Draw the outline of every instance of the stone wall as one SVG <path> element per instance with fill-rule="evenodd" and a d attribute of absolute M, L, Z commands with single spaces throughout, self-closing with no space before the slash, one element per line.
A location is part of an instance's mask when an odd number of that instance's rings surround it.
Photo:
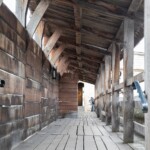
<path fill-rule="evenodd" d="M 0 149 L 5 150 L 9 150 L 21 141 L 47 125 L 53 121 L 57 118 L 57 110 L 59 89 L 58 88 L 58 81 L 53 79 L 52 79 L 50 71 L 51 71 L 51 66 L 45 57 L 41 49 L 35 42 L 32 38 L 30 38 L 26 30 L 22 26 L 16 18 L 3 3 L 0 9 L 0 79 L 5 80 L 5 87 L 0 89 Z"/>

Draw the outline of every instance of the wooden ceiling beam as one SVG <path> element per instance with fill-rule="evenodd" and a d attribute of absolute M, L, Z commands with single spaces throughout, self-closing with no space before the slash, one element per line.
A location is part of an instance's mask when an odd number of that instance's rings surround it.
<path fill-rule="evenodd" d="M 83 78 L 85 79 L 81 78 L 78 80 L 82 80 L 81 81 L 89 83 L 94 85 L 96 83 L 94 82 L 96 81 L 87 79 Z"/>
<path fill-rule="evenodd" d="M 128 15 L 133 14 L 137 12 L 141 5 L 143 0 L 132 0 L 132 1 L 128 9 L 127 14 Z M 122 40 L 121 36 L 122 38 L 123 25 L 124 27 L 123 20 L 119 28 L 115 37 L 116 41 L 117 39 L 121 39 Z M 108 50 L 111 51 L 111 48 L 113 44 L 113 42 L 112 42 L 109 47 Z M 122 42 L 121 44 L 123 44 Z"/>
<path fill-rule="evenodd" d="M 79 76 L 79 80 L 87 82 L 93 84 L 95 84 L 96 80 L 83 75 L 77 75 Z"/>
<path fill-rule="evenodd" d="M 28 8 L 29 0 L 16 0 L 16 10 L 15 14 L 18 19 L 25 28 L 26 26 L 26 20 L 27 10 Z"/>
<path fill-rule="evenodd" d="M 57 72 L 61 73 L 62 75 L 62 71 L 64 67 L 64 64 L 67 62 L 68 58 L 69 57 L 65 57 L 65 56 L 61 58 L 58 64 L 57 68 Z"/>
<path fill-rule="evenodd" d="M 68 61 L 66 61 L 60 71 L 60 75 L 63 76 L 63 75 L 67 70 L 70 62 Z"/>
<path fill-rule="evenodd" d="M 56 0 L 58 1 L 62 3 L 63 3 L 74 6 L 76 4 L 77 4 L 84 9 L 85 9 L 92 12 L 100 15 L 104 17 L 110 17 L 116 19 L 123 20 L 124 16 L 125 17 L 124 15 L 120 15 L 119 13 L 117 14 L 113 12 L 108 11 L 103 9 L 100 9 L 100 6 L 93 5 L 89 3 L 84 1 L 85 2 L 81 1 L 77 1 L 71 0 L 73 1 L 61 0 Z"/>
<path fill-rule="evenodd" d="M 51 51 L 54 47 L 56 43 L 61 35 L 62 31 L 59 29 L 57 29 L 49 39 L 43 51 L 44 51 L 44 52 L 47 57 L 49 57 L 49 55 Z"/>
<path fill-rule="evenodd" d="M 82 9 L 77 5 L 75 5 L 74 8 L 74 12 L 75 22 L 75 26 L 77 30 L 76 33 L 76 45 L 80 45 L 77 47 L 76 46 L 76 50 L 78 62 L 80 68 L 82 68 L 81 55 L 81 51 L 82 51 L 80 46 L 81 44 L 81 31 L 80 31 L 82 27 L 81 28 L 82 24 L 81 22 L 82 18 Z"/>
<path fill-rule="evenodd" d="M 100 64 L 105 62 L 101 60 L 96 58 L 97 59 L 91 59 L 90 57 L 86 57 L 82 55 L 81 58 L 82 56 L 82 60 L 86 60 L 99 64 Z M 69 57 L 72 57 L 77 58 L 77 55 L 75 54 L 63 52 L 65 53 L 63 54 Z"/>
<path fill-rule="evenodd" d="M 89 3 L 94 3 L 95 4 L 103 10 L 103 9 L 107 9 L 110 13 L 111 12 L 118 14 L 125 14 L 127 10 L 126 8 L 120 6 L 110 2 L 108 3 L 109 2 L 99 1 L 88 0 Z"/>
<path fill-rule="evenodd" d="M 49 6 L 50 2 L 51 1 L 45 0 L 41 0 L 39 4 L 37 6 L 34 12 L 33 13 L 33 14 L 28 24 L 27 25 L 27 30 L 29 33 L 31 37 L 32 37 L 35 31 L 43 16 Z"/>
<path fill-rule="evenodd" d="M 100 31 L 97 30 L 99 29 L 94 29 L 90 27 L 84 25 L 84 27 L 83 25 L 80 31 L 76 29 L 75 29 L 74 25 L 72 28 L 72 26 L 70 27 L 62 25 L 55 24 L 55 23 L 50 21 L 50 26 L 53 28 L 61 28 L 61 29 L 66 31 L 71 32 L 81 33 L 81 37 L 82 35 L 86 35 L 96 38 L 94 37 L 110 42 L 114 41 L 113 40 L 114 35 L 110 33 L 105 31 L 106 32 Z M 79 35 L 77 34 L 76 34 L 77 36 Z"/>
<path fill-rule="evenodd" d="M 132 1 L 128 10 L 128 14 L 132 14 L 132 15 L 138 11 L 140 7 L 143 2 L 143 0 L 132 0 Z"/>
<path fill-rule="evenodd" d="M 74 65 L 71 61 L 69 65 L 69 66 L 84 72 L 89 73 L 92 75 L 94 75 L 96 78 L 97 74 L 96 72 L 95 74 L 95 70 L 93 71 L 90 70 L 85 68 L 81 68 L 76 65 Z"/>
<path fill-rule="evenodd" d="M 85 66 L 89 67 L 93 69 L 98 69 L 99 68 L 99 64 L 92 62 L 88 60 L 83 60 L 82 58 L 82 62 L 83 66 Z M 77 60 L 78 59 L 71 57 L 67 57 L 71 59 L 71 61 L 72 61 L 76 62 Z"/>
<path fill-rule="evenodd" d="M 82 78 L 84 78 L 89 79 L 95 82 L 96 81 L 96 77 L 94 76 L 90 76 L 90 74 L 86 73 L 81 73 L 79 70 L 78 75 Z"/>
<path fill-rule="evenodd" d="M 44 21 L 40 21 L 40 22 L 36 30 L 35 34 L 35 38 L 34 39 L 41 48 L 42 48 L 42 42 L 45 25 L 45 22 Z"/>
<path fill-rule="evenodd" d="M 79 46 L 74 43 L 70 42 L 68 43 L 66 42 L 70 40 L 68 39 L 67 41 L 67 38 L 64 40 L 61 39 L 61 42 L 60 39 L 58 43 L 65 43 L 67 48 L 72 48 L 76 49 L 76 47 L 80 48 L 84 51 L 88 51 L 86 52 L 90 51 L 94 51 L 98 53 L 97 54 L 107 55 L 111 55 L 111 52 L 109 51 L 107 51 L 107 49 L 100 47 L 95 46 L 88 44 L 84 44 L 83 42 L 83 44 Z"/>
<path fill-rule="evenodd" d="M 56 62 L 59 58 L 66 46 L 65 45 L 60 45 L 56 50 L 54 49 L 50 52 L 50 56 L 49 57 L 50 61 L 54 66 Z"/>

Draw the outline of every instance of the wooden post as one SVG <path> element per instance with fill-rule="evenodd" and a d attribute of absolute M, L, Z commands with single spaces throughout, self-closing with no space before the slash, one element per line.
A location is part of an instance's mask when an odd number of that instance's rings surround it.
<path fill-rule="evenodd" d="M 124 24 L 124 54 L 123 65 L 124 83 L 124 99 L 123 97 L 124 103 L 124 130 L 123 139 L 124 143 L 129 143 L 133 142 L 134 136 L 134 124 L 133 122 L 134 110 L 133 91 L 133 90 L 132 86 L 127 87 L 126 84 L 127 79 L 131 77 L 133 77 L 133 58 L 134 40 L 134 21 L 130 19 L 126 18 L 125 17 Z"/>
<path fill-rule="evenodd" d="M 25 28 L 26 26 L 26 19 L 27 11 L 29 0 L 16 0 L 16 10 L 15 14 L 18 19 Z"/>
<path fill-rule="evenodd" d="M 98 86 L 99 86 L 99 91 L 98 91 L 99 98 L 98 98 L 98 115 L 101 120 L 101 109 L 102 107 L 101 107 L 101 95 L 100 95 L 102 90 L 101 88 L 101 84 L 103 84 L 101 83 L 101 78 L 102 78 L 102 72 L 101 72 L 101 68 L 100 68 L 100 75 L 99 75 L 99 80 L 98 80 L 99 81 L 98 84 L 99 84 Z M 100 66 L 101 67 L 101 66 Z"/>
<path fill-rule="evenodd" d="M 97 77 L 97 79 L 95 89 L 95 93 L 96 97 L 98 97 L 100 93 L 100 71 L 99 74 Z M 97 98 L 96 101 L 95 106 L 96 104 L 96 111 L 98 119 L 100 116 L 99 111 L 100 113 L 99 109 L 100 105 L 99 107 L 99 101 L 100 103 L 99 98 Z"/>
<path fill-rule="evenodd" d="M 101 121 L 103 121 L 104 123 L 105 119 L 105 118 L 103 114 L 102 115 L 102 111 L 104 111 L 105 104 L 104 101 L 104 80 L 105 72 L 105 68 L 104 64 L 101 64 L 101 78 L 100 82 L 101 86 L 101 91 L 100 104 L 100 112 L 101 110 L 100 117 Z"/>
<path fill-rule="evenodd" d="M 150 22 L 150 8 L 149 10 L 150 6 L 150 2 L 149 0 L 145 0 L 145 8 L 144 6 L 145 10 L 144 15 L 145 13 L 144 18 L 144 30 L 145 46 L 145 70 L 144 68 L 145 72 L 145 91 L 147 96 L 148 102 L 148 109 L 149 109 L 147 114 L 145 116 L 145 140 L 146 150 L 149 150 L 150 148 L 150 49 L 149 51 L 150 43 L 150 34 L 149 30 Z"/>
<path fill-rule="evenodd" d="M 116 45 L 116 43 L 113 43 L 112 46 L 112 88 L 113 90 L 114 88 L 114 86 L 119 84 L 120 68 L 120 50 Z M 119 123 L 120 123 L 118 111 L 119 94 L 119 91 L 113 91 L 112 89 L 112 128 L 112 132 L 118 132 L 119 130 Z"/>
<path fill-rule="evenodd" d="M 27 30 L 29 33 L 31 37 L 32 37 L 42 18 L 50 3 L 50 1 L 41 0 L 40 2 L 33 13 L 33 14 L 28 24 L 27 25 Z"/>
<path fill-rule="evenodd" d="M 106 119 L 106 125 L 110 125 L 111 121 L 111 104 L 110 106 L 111 101 L 110 98 L 111 100 L 111 95 L 109 94 L 107 94 L 107 92 L 111 87 L 111 81 L 110 83 L 111 77 L 111 56 L 105 56 L 105 96 L 104 100 L 105 98 L 105 102 L 106 106 L 105 104 Z"/>

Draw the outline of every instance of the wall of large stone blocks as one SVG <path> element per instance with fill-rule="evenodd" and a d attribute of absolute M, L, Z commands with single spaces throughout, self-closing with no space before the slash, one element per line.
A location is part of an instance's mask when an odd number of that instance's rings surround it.
<path fill-rule="evenodd" d="M 26 30 L 22 26 L 16 18 L 3 3 L 0 9 L 0 79 L 5 81 L 5 87 L 0 87 L 0 150 L 9 150 L 21 141 L 25 139 L 37 131 L 41 129 L 46 126 L 57 118 L 58 99 L 59 91 L 58 84 L 59 84 L 57 80 L 52 79 L 51 74 L 51 66 L 45 57 L 41 49 L 28 34 Z"/>
<path fill-rule="evenodd" d="M 73 117 L 73 116 L 77 114 L 78 104 L 78 76 L 75 74 L 68 73 L 64 74 L 60 81 L 59 88 L 59 112 L 60 116 L 64 117 L 69 116 Z"/>

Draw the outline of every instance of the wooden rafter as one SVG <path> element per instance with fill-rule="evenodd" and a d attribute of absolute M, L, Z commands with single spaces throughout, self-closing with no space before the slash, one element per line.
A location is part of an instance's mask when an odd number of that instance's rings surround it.
<path fill-rule="evenodd" d="M 97 55 L 101 55 L 99 54 L 106 55 L 111 55 L 111 52 L 107 51 L 108 50 L 100 47 L 95 47 L 91 45 L 91 46 L 87 44 L 83 44 L 79 46 L 77 46 L 73 43 L 69 43 L 71 42 L 67 43 L 66 42 L 66 47 L 69 48 L 75 48 L 73 49 L 78 48 L 82 49 L 82 51 L 86 51 L 86 52 L 90 51 L 94 53 L 95 52 L 97 52 Z M 63 43 L 62 41 L 61 43 Z M 66 40 L 67 42 L 67 39 Z"/>
<path fill-rule="evenodd" d="M 132 0 L 132 1 L 128 9 L 127 14 L 128 15 L 136 13 L 141 5 L 143 1 L 144 0 Z M 119 28 L 115 37 L 116 41 L 118 39 L 120 39 L 121 33 L 122 35 L 123 27 L 123 21 Z M 113 45 L 113 42 L 112 42 L 109 47 L 108 50 L 111 50 L 111 46 Z"/>
<path fill-rule="evenodd" d="M 76 52 L 78 56 L 77 59 L 78 57 L 78 63 L 80 68 L 82 68 L 82 64 L 80 54 L 81 56 L 81 46 L 80 48 L 81 42 L 81 31 L 80 31 L 82 27 L 81 21 L 82 17 L 82 9 L 79 7 L 81 6 L 75 5 L 74 8 L 75 23 L 75 26 L 77 30 L 76 33 L 76 46 L 77 44 L 76 48 Z"/>
<path fill-rule="evenodd" d="M 45 54 L 48 58 L 51 51 L 55 45 L 59 38 L 62 32 L 60 29 L 57 29 L 49 39 L 43 51 L 44 51 Z"/>
<path fill-rule="evenodd" d="M 62 76 L 63 74 L 66 70 L 64 70 L 64 67 L 68 59 L 68 57 L 62 57 L 59 62 L 57 68 L 57 70 Z"/>
<path fill-rule="evenodd" d="M 55 52 L 56 48 L 65 43 L 66 47 L 60 55 L 67 57 L 75 62 L 74 66 L 82 68 L 90 68 L 95 69 L 96 74 L 101 63 L 104 64 L 104 57 L 108 55 L 108 57 L 112 55 L 111 46 L 114 41 L 118 46 L 123 47 L 124 43 L 122 42 L 123 36 L 123 26 L 119 27 L 124 19 L 125 18 L 129 18 L 134 20 L 135 24 L 135 42 L 136 44 L 143 35 L 143 1 L 141 0 L 119 1 L 99 1 L 89 0 L 85 1 L 73 0 L 56 0 L 51 2 L 51 7 L 49 7 L 43 17 L 43 19 L 46 23 L 46 27 L 44 31 L 44 36 L 48 36 L 48 37 L 58 29 L 62 30 L 63 32 L 60 37 L 58 37 L 54 44 L 49 44 L 53 46 L 49 48 L 46 55 L 48 56 L 50 51 L 52 50 L 51 55 L 55 56 Z M 33 12 L 36 7 L 35 0 L 31 0 L 30 7 Z M 54 66 L 58 65 L 60 57 L 54 61 Z M 78 72 L 82 75 L 85 73 L 81 70 Z"/>
<path fill-rule="evenodd" d="M 88 69 L 84 67 L 85 68 L 81 68 L 77 66 L 72 63 L 70 63 L 69 66 L 84 72 L 89 73 L 96 76 L 98 74 L 94 71 L 92 70 L 94 69 Z"/>
<path fill-rule="evenodd" d="M 81 35 L 82 33 L 89 34 L 92 36 L 95 36 L 103 38 L 107 40 L 108 41 L 113 40 L 113 38 L 114 38 L 112 34 L 107 31 L 101 31 L 95 28 L 90 27 L 86 25 L 82 25 L 82 27 L 80 31 L 81 31 Z M 62 23 L 56 23 L 53 21 L 50 20 L 52 19 L 48 19 L 51 27 L 56 28 L 61 28 L 63 30 L 70 32 L 78 32 L 78 29 L 77 31 L 73 25 L 73 27 L 71 26 L 72 27 L 65 25 L 60 24 Z"/>
<path fill-rule="evenodd" d="M 60 71 L 60 75 L 62 76 L 67 70 L 70 62 L 68 61 L 66 61 Z"/>
<path fill-rule="evenodd" d="M 26 19 L 27 11 L 29 0 L 16 0 L 16 13 L 15 13 L 17 17 L 24 27 L 26 27 Z"/>
<path fill-rule="evenodd" d="M 85 60 L 90 60 L 88 61 L 94 62 L 98 64 L 104 63 L 105 62 L 97 58 L 92 59 L 92 58 L 84 56 L 81 55 L 82 59 Z M 65 55 L 69 57 L 77 58 L 77 55 L 76 54 L 68 53 L 64 52 Z"/>
<path fill-rule="evenodd" d="M 54 65 L 62 53 L 66 46 L 64 45 L 60 45 L 59 48 L 55 49 L 57 50 L 53 49 L 50 53 L 50 60 L 53 65 Z"/>
<path fill-rule="evenodd" d="M 40 22 L 36 30 L 35 35 L 35 40 L 40 47 L 42 47 L 42 43 L 43 35 L 44 31 L 45 23 L 44 21 L 40 21 Z"/>
<path fill-rule="evenodd" d="M 32 37 L 36 29 L 42 18 L 48 7 L 50 3 L 51 2 L 47 0 L 45 1 L 46 0 L 41 0 L 40 2 L 33 13 L 33 14 L 28 24 L 27 25 L 27 30 Z"/>
<path fill-rule="evenodd" d="M 83 68 L 85 65 L 85 67 L 88 66 L 86 67 L 91 68 L 97 70 L 98 67 L 99 69 L 99 64 L 92 62 L 91 61 L 82 59 Z M 72 60 L 70 61 L 72 62 L 76 62 L 77 60 L 78 59 L 71 57 L 67 57 Z"/>

